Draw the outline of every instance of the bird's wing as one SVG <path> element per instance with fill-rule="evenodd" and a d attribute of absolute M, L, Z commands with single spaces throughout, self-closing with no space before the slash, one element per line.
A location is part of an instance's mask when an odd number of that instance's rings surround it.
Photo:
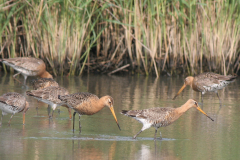
<path fill-rule="evenodd" d="M 23 106 L 21 105 L 25 105 L 26 101 L 26 98 L 22 95 L 14 92 L 10 92 L 5 94 L 1 96 L 0 97 L 0 102 L 2 102 L 3 103 L 17 108 Z"/>
<path fill-rule="evenodd" d="M 9 65 L 7 64 L 8 62 L 11 67 L 11 65 L 15 65 L 15 67 L 23 68 L 29 70 L 33 71 L 37 71 L 39 68 L 40 67 L 44 67 L 45 69 L 45 63 L 40 59 L 33 58 L 27 57 L 21 57 L 17 58 L 13 58 L 5 59 L 2 60 L 7 62 L 6 64 Z"/>

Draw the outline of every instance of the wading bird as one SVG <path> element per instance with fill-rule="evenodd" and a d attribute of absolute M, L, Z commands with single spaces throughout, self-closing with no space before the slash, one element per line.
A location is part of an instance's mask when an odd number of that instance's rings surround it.
<path fill-rule="evenodd" d="M 0 126 L 1 126 L 2 122 L 3 115 L 10 114 L 12 114 L 8 123 L 9 126 L 11 122 L 11 120 L 14 114 L 21 112 L 23 112 L 23 124 L 25 124 L 25 114 L 27 111 L 29 107 L 29 103 L 27 102 L 25 97 L 22 95 L 18 93 L 14 92 L 10 92 L 5 94 L 1 96 L 0 97 L 0 109 L 2 110 L 2 114 Z"/>
<path fill-rule="evenodd" d="M 43 78 L 53 78 L 51 74 L 50 73 L 46 71 L 46 66 L 43 60 L 37 58 L 29 57 L 19 57 L 15 58 L 1 59 L 0 61 L 5 64 L 11 67 L 18 72 L 17 74 L 13 75 L 13 78 L 17 80 L 17 81 L 21 83 L 20 81 L 15 78 L 17 75 L 22 74 L 24 77 L 24 85 L 26 84 L 26 80 L 28 76 L 37 76 Z"/>
<path fill-rule="evenodd" d="M 68 108 L 69 116 L 70 120 L 72 118 L 71 113 L 71 108 L 70 108 L 66 105 L 59 99 L 58 98 L 59 95 L 64 96 L 64 95 L 68 95 L 69 93 L 65 88 L 61 87 L 49 87 L 38 90 L 36 90 L 26 91 L 26 93 L 27 95 L 33 97 L 38 100 L 48 104 L 50 108 L 51 105 L 52 109 L 53 109 L 52 114 L 51 116 L 49 113 L 49 118 L 53 117 L 53 113 L 56 108 L 56 107 L 61 106 L 66 106 L 64 107 Z"/>
<path fill-rule="evenodd" d="M 133 118 L 137 120 L 143 124 L 143 126 L 141 130 L 133 137 L 134 139 L 143 131 L 151 127 L 155 127 L 155 133 L 154 140 L 156 140 L 156 136 L 157 130 L 159 127 L 164 127 L 169 125 L 175 121 L 184 113 L 189 109 L 193 107 L 200 111 L 201 112 L 213 121 L 215 121 L 205 113 L 198 105 L 197 101 L 193 100 L 194 99 L 189 99 L 185 104 L 180 107 L 176 108 L 165 108 L 159 107 L 141 110 L 128 110 L 130 111 L 124 110 L 123 109 L 121 113 L 125 115 Z"/>
<path fill-rule="evenodd" d="M 79 131 L 81 134 L 81 130 L 80 117 L 82 115 L 92 115 L 100 111 L 104 107 L 108 107 L 111 111 L 116 122 L 120 130 L 121 130 L 116 117 L 113 106 L 113 98 L 110 96 L 104 96 L 99 99 L 96 95 L 89 93 L 79 92 L 81 93 L 76 93 L 64 96 L 58 96 L 60 97 L 58 98 L 75 111 L 73 114 L 73 131 L 74 133 L 75 114 L 78 113 L 79 115 Z"/>
<path fill-rule="evenodd" d="M 39 79 L 34 79 L 31 83 L 33 87 L 34 90 L 38 90 L 49 87 L 54 87 L 52 86 L 57 87 L 59 87 L 59 85 L 54 79 L 50 78 L 37 78 Z"/>
<path fill-rule="evenodd" d="M 230 75 L 226 76 L 210 72 L 206 72 L 198 75 L 194 77 L 190 76 L 186 77 L 184 81 L 184 85 L 182 87 L 174 97 L 173 100 L 180 94 L 187 85 L 190 85 L 193 90 L 199 92 L 201 92 L 201 100 L 203 104 L 203 94 L 205 94 L 207 92 L 214 92 L 216 93 L 220 103 L 221 103 L 221 101 L 218 94 L 218 90 L 222 89 L 229 84 L 234 81 L 237 77 L 238 76 L 234 76 Z"/>

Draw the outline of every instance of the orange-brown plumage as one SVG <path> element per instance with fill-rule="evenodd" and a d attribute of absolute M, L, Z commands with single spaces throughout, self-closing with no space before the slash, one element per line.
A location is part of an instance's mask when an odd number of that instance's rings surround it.
<path fill-rule="evenodd" d="M 218 90 L 222 89 L 232 82 L 238 77 L 230 75 L 226 76 L 218 74 L 211 72 L 205 72 L 194 77 L 190 76 L 186 77 L 184 81 L 184 85 L 182 87 L 174 97 L 173 100 L 178 96 L 187 85 L 190 85 L 193 90 L 197 92 L 201 92 L 201 95 L 205 94 L 207 92 L 215 92 L 217 95 L 219 99 L 220 103 L 221 103 L 220 99 L 218 95 Z M 202 100 L 203 102 L 203 99 Z"/>
<path fill-rule="evenodd" d="M 189 99 L 185 104 L 178 108 L 165 108 L 159 107 L 141 110 L 132 110 L 128 111 L 124 110 L 121 112 L 123 114 L 131 117 L 137 120 L 142 123 L 143 123 L 143 127 L 142 128 L 133 138 L 136 138 L 138 134 L 139 134 L 143 131 L 151 127 L 155 127 L 155 135 L 154 139 L 156 139 L 156 136 L 157 130 L 159 127 L 163 127 L 167 126 L 171 124 L 175 121 L 184 113 L 189 109 L 193 107 L 194 107 L 197 109 L 213 121 L 214 120 L 210 117 L 203 111 L 201 109 L 198 105 L 196 101 L 192 99 Z"/>
<path fill-rule="evenodd" d="M 105 107 L 109 107 L 119 128 L 120 129 L 113 107 L 113 98 L 110 96 L 106 96 L 102 97 L 99 99 L 96 95 L 89 93 L 79 92 L 81 93 L 76 93 L 64 96 L 58 96 L 60 97 L 58 98 L 75 111 L 73 115 L 73 123 L 75 119 L 75 114 L 78 113 L 80 118 L 81 115 L 92 115 L 98 112 Z M 81 133 L 81 128 L 80 121 L 79 119 L 79 127 Z M 73 131 L 74 129 L 74 122 L 73 124 Z"/>
<path fill-rule="evenodd" d="M 50 73 L 46 71 L 46 66 L 43 60 L 37 58 L 29 57 L 19 57 L 15 58 L 1 59 L 1 62 L 11 67 L 15 70 L 19 72 L 12 77 L 16 78 L 14 77 L 21 73 L 24 77 L 24 85 L 28 76 L 37 76 L 43 78 L 53 78 L 51 74 Z"/>

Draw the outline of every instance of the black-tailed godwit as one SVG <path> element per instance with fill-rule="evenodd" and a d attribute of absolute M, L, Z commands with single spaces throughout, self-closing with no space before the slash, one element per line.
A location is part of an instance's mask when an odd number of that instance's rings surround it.
<path fill-rule="evenodd" d="M 99 99 L 96 95 L 90 93 L 86 93 L 82 92 L 80 93 L 76 93 L 64 96 L 59 96 L 59 99 L 62 101 L 75 111 L 73 115 L 73 131 L 74 133 L 75 114 L 78 113 L 79 115 L 79 132 L 81 132 L 80 116 L 83 115 L 92 115 L 98 112 L 105 107 L 108 107 L 111 111 L 116 122 L 120 130 L 121 130 L 116 117 L 113 106 L 113 98 L 110 96 L 104 96 Z"/>
<path fill-rule="evenodd" d="M 59 85 L 54 79 L 50 78 L 37 78 L 39 79 L 34 79 L 31 83 L 33 87 L 34 90 L 38 90 L 49 87 L 54 87 L 52 86 L 57 87 L 59 87 Z"/>
<path fill-rule="evenodd" d="M 66 106 L 64 107 L 68 108 L 69 116 L 70 120 L 72 118 L 71 113 L 71 108 L 70 108 L 66 105 L 59 99 L 58 98 L 59 95 L 64 96 L 64 95 L 68 95 L 69 93 L 66 88 L 60 87 L 48 87 L 46 88 L 45 88 L 37 90 L 26 91 L 26 94 L 29 96 L 33 97 L 38 100 L 48 104 L 53 109 L 52 114 L 51 116 L 49 113 L 49 117 L 50 119 L 53 115 L 54 110 L 59 106 Z"/>
<path fill-rule="evenodd" d="M 11 120 L 14 114 L 21 112 L 23 112 L 23 124 L 25 124 L 25 114 L 29 107 L 29 103 L 27 102 L 25 97 L 22 95 L 18 93 L 14 92 L 10 92 L 5 94 L 4 93 L 1 97 L 0 95 L 0 109 L 2 110 L 2 114 L 0 126 L 1 126 L 2 122 L 2 119 L 3 115 L 9 114 L 13 114 L 12 115 L 8 123 L 10 126 Z"/>
<path fill-rule="evenodd" d="M 151 127 L 154 127 L 155 129 L 155 133 L 154 140 L 156 140 L 156 136 L 157 130 L 159 127 L 163 127 L 167 126 L 171 124 L 175 121 L 185 112 L 189 109 L 193 107 L 194 107 L 205 115 L 213 121 L 215 121 L 205 113 L 198 105 L 197 101 L 193 100 L 194 99 L 189 99 L 185 104 L 180 107 L 176 108 L 165 108 L 159 107 L 141 110 L 132 110 L 126 111 L 128 110 L 122 110 L 122 114 L 126 115 L 135 119 L 142 123 L 143 125 L 142 129 L 133 137 L 134 139 L 143 131 Z"/>
<path fill-rule="evenodd" d="M 193 90 L 199 92 L 201 92 L 201 99 L 203 104 L 203 94 L 205 94 L 207 92 L 214 92 L 216 93 L 220 103 L 221 103 L 221 101 L 218 94 L 218 90 L 222 89 L 229 84 L 234 81 L 237 77 L 238 76 L 234 76 L 230 75 L 226 76 L 210 72 L 206 72 L 198 75 L 194 77 L 190 76 L 186 77 L 184 81 L 184 85 L 182 87 L 174 97 L 173 100 L 178 96 L 187 85 L 190 85 Z"/>
<path fill-rule="evenodd" d="M 15 58 L 1 59 L 0 61 L 5 64 L 11 67 L 18 72 L 17 74 L 13 75 L 13 78 L 17 80 L 15 77 L 19 74 L 22 74 L 24 77 L 24 85 L 26 84 L 26 80 L 28 76 L 37 76 L 43 78 L 53 78 L 51 74 L 50 73 L 46 71 L 46 66 L 43 60 L 37 58 L 29 57 L 19 57 Z"/>

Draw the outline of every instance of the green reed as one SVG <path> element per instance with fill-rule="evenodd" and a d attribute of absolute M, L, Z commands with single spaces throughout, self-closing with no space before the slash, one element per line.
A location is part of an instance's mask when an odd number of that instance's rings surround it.
<path fill-rule="evenodd" d="M 240 2 L 236 0 L 228 1 L 218 0 L 220 1 L 199 1 L 195 0 L 191 1 L 154 1 L 148 0 L 140 1 L 98 0 L 100 1 L 80 0 L 72 1 L 68 0 L 52 1 L 39 1 L 35 0 L 23 1 L 3 1 L 0 5 L 0 23 L 1 21 L 0 34 L 2 37 L 0 41 L 0 52 L 3 57 L 31 56 L 43 58 L 55 75 L 79 75 L 88 70 L 94 71 L 99 69 L 103 72 L 119 68 L 130 63 L 132 72 L 150 74 L 154 74 L 158 77 L 161 72 L 167 72 L 170 74 L 179 74 L 186 71 L 189 75 L 205 71 L 212 71 L 225 74 L 232 73 L 236 73 L 239 69 L 239 40 L 240 18 L 239 14 Z"/>

